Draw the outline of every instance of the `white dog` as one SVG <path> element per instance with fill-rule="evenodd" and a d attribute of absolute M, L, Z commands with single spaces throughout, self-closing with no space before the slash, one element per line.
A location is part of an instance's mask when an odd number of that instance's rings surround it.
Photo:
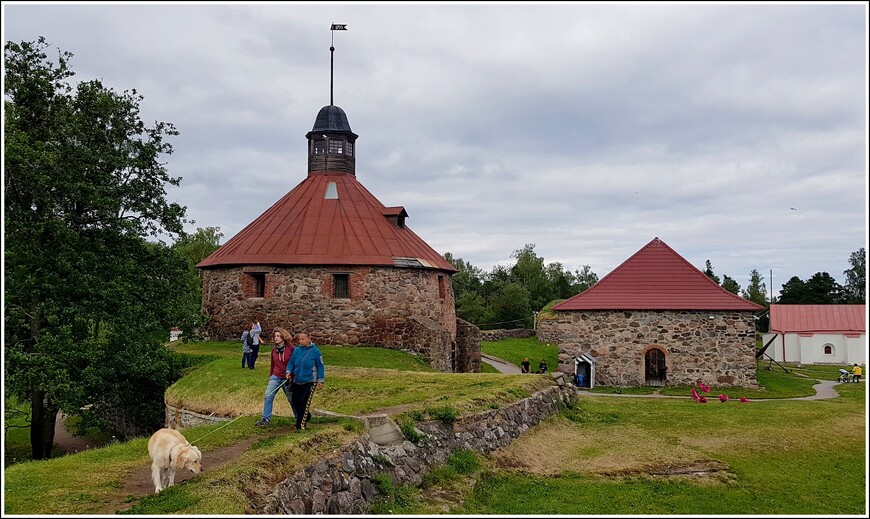
<path fill-rule="evenodd" d="M 154 433 L 148 441 L 148 451 L 152 462 L 151 466 L 152 478 L 155 488 L 155 493 L 159 492 L 164 488 L 175 484 L 176 469 L 188 469 L 195 474 L 199 474 L 203 469 L 201 465 L 202 454 L 196 446 L 192 446 L 178 430 L 163 428 Z"/>

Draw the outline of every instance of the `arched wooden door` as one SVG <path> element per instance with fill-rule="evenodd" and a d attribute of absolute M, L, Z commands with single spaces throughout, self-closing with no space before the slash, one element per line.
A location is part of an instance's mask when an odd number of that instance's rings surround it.
<path fill-rule="evenodd" d="M 651 348 L 645 355 L 645 378 L 647 386 L 664 386 L 666 381 L 666 365 L 664 352 L 656 348 Z"/>

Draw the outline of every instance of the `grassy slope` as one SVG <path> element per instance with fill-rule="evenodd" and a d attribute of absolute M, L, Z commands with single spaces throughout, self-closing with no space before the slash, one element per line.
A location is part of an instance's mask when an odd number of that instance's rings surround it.
<path fill-rule="evenodd" d="M 864 384 L 837 386 L 844 398 L 814 402 L 710 403 L 703 407 L 688 400 L 644 400 L 585 396 L 577 408 L 536 427 L 491 461 L 493 469 L 483 474 L 468 501 L 451 513 L 474 514 L 568 514 L 695 513 L 770 514 L 787 513 L 856 514 L 864 512 L 866 405 Z M 350 412 L 408 401 L 406 393 L 420 390 L 414 395 L 421 408 L 433 403 L 472 410 L 530 392 L 546 377 L 433 373 L 415 364 L 420 360 L 390 350 L 324 347 L 328 388 L 314 404 Z M 121 488 L 132 466 L 147 465 L 146 438 L 46 461 L 21 463 L 5 470 L 5 513 L 22 514 L 100 514 L 100 502 Z M 274 466 L 266 460 L 304 461 L 304 453 L 321 452 L 313 445 L 300 451 L 295 439 L 282 437 L 258 444 L 235 463 L 143 500 L 132 513 L 242 514 L 252 495 L 246 488 L 266 488 L 288 470 L 286 465 Z M 196 387 L 213 402 L 226 398 L 252 399 L 255 414 L 259 412 L 269 358 L 256 371 L 242 370 L 235 343 L 178 346 L 190 353 L 215 356 L 214 361 L 195 370 L 172 389 L 184 398 L 184 386 Z M 724 475 L 699 481 L 656 478 L 643 474 L 646 466 L 714 460 L 727 468 Z M 483 344 L 495 356 L 528 355 L 535 349 L 547 356 L 547 348 L 533 339 Z M 254 417 L 243 418 L 199 443 L 206 450 L 250 434 Z M 326 451 L 359 433 L 351 424 L 327 421 L 317 429 Z M 759 381 L 784 394 L 796 389 L 788 385 L 793 376 L 759 369 Z M 523 468 L 523 460 L 540 459 L 556 470 L 545 477 L 534 466 Z M 195 439 L 219 426 L 203 426 L 185 431 Z M 601 475 L 608 466 L 620 468 L 626 475 Z"/>
<path fill-rule="evenodd" d="M 866 467 L 865 463 L 866 407 L 865 385 L 838 385 L 842 398 L 825 401 L 777 401 L 699 405 L 687 400 L 628 399 L 593 396 L 584 397 L 573 410 L 534 429 L 497 456 L 493 466 L 513 466 L 484 473 L 471 498 L 451 513 L 479 514 L 865 514 Z M 722 470 L 708 477 L 652 477 L 653 468 L 694 464 L 719 466 Z M 543 457 L 555 438 L 559 441 L 558 455 L 549 460 L 553 473 L 545 476 L 535 464 L 522 461 Z"/>
<path fill-rule="evenodd" d="M 414 406 L 421 409 L 431 405 L 450 405 L 463 412 L 472 412 L 515 400 L 517 392 L 528 394 L 551 383 L 544 377 L 505 376 L 500 374 L 446 374 L 437 372 L 417 358 L 401 352 L 376 348 L 323 346 L 322 350 L 325 364 L 325 387 L 315 395 L 314 408 L 345 414 L 357 415 L 395 406 Z M 268 356 L 262 353 L 255 370 L 241 369 L 239 353 L 218 354 L 217 359 L 195 370 L 171 387 L 166 394 L 166 402 L 192 410 L 230 416 L 259 414 L 262 409 L 263 394 L 269 369 Z M 275 400 L 274 413 L 279 416 L 291 416 L 291 411 L 283 396 Z M 207 345 L 196 345 L 191 353 L 212 354 Z M 214 343 L 214 349 L 224 353 L 226 343 Z"/>
<path fill-rule="evenodd" d="M 404 353 L 378 348 L 327 347 L 322 348 L 326 368 L 326 388 L 315 397 L 315 408 L 354 414 L 405 404 L 410 409 L 450 406 L 462 412 L 481 410 L 522 398 L 550 384 L 548 377 L 492 374 L 446 374 L 436 372 L 417 358 Z M 14 514 L 79 514 L 112 513 L 102 508 L 107 497 L 119 493 L 133 468 L 147 466 L 147 438 L 136 439 L 51 460 L 23 462 L 7 468 L 4 474 L 4 512 Z M 242 369 L 235 342 L 171 345 L 176 350 L 190 354 L 209 356 L 209 362 L 198 366 L 167 391 L 167 400 L 188 407 L 233 415 L 248 415 L 197 444 L 206 451 L 251 434 L 253 423 L 260 412 L 268 369 L 268 355 L 262 354 L 255 371 Z M 253 484 L 266 487 L 277 482 L 273 479 L 286 474 L 287 466 L 264 463 L 260 455 L 247 453 L 222 470 L 208 473 L 156 497 L 143 500 L 134 513 L 168 513 L 172 511 L 199 514 L 241 514 L 250 499 L 244 489 Z M 293 442 L 276 441 L 268 457 L 302 462 L 308 459 L 303 453 L 322 454 L 358 434 L 347 430 L 347 424 L 330 426 L 328 419 L 315 419 L 326 424 L 318 427 L 315 437 L 327 439 L 321 452 L 321 443 L 301 451 Z M 276 397 L 274 424 L 282 424 L 292 414 L 286 400 Z M 196 439 L 221 426 L 213 425 L 185 429 L 186 437 Z M 204 494 L 215 495 L 202 500 Z"/>
<path fill-rule="evenodd" d="M 558 346 L 540 342 L 535 338 L 518 339 L 507 338 L 499 341 L 481 341 L 481 348 L 482 352 L 515 364 L 518 368 L 525 357 L 529 358 L 533 372 L 537 370 L 540 360 L 545 357 L 550 371 L 555 370 L 558 366 Z"/>

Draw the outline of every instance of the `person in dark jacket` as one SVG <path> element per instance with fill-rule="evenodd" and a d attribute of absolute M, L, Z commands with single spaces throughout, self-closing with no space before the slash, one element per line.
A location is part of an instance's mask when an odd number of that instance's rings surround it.
<path fill-rule="evenodd" d="M 253 364 L 253 359 L 251 359 L 252 347 L 252 341 L 253 339 L 250 332 L 251 326 L 247 324 L 241 336 L 242 346 L 242 368 L 249 367 L 249 369 L 254 369 Z"/>
<path fill-rule="evenodd" d="M 292 336 L 288 331 L 282 328 L 276 328 L 273 335 L 275 344 L 271 351 L 270 368 L 270 373 L 264 398 L 264 406 L 261 420 L 255 423 L 256 426 L 269 426 L 272 413 L 274 397 L 279 387 L 283 390 L 288 402 L 292 405 L 290 388 L 285 376 L 287 365 L 291 357 L 294 350 L 292 343 Z"/>
<path fill-rule="evenodd" d="M 314 393 L 315 385 L 317 390 L 321 390 L 324 383 L 324 365 L 321 352 L 314 343 L 310 341 L 308 334 L 300 332 L 297 336 L 297 342 L 286 368 L 285 376 L 291 383 L 291 404 L 296 420 L 296 432 L 304 430 L 311 417 L 310 408 Z"/>
<path fill-rule="evenodd" d="M 539 364 L 539 368 L 537 372 L 537 373 L 542 374 L 547 372 L 548 368 L 547 364 L 545 359 L 542 358 L 541 362 Z"/>
<path fill-rule="evenodd" d="M 521 373 L 530 373 L 530 362 L 528 358 L 529 357 L 525 357 L 521 364 Z"/>

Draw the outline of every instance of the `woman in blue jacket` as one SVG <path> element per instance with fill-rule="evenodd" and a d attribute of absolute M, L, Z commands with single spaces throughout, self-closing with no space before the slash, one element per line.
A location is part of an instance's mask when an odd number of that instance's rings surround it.
<path fill-rule="evenodd" d="M 298 333 L 297 338 L 297 345 L 294 349 L 287 365 L 285 377 L 291 381 L 291 405 L 296 421 L 296 432 L 304 430 L 306 423 L 311 419 L 310 408 L 314 393 L 315 382 L 317 390 L 321 390 L 324 382 L 324 365 L 321 352 L 305 333 Z"/>

